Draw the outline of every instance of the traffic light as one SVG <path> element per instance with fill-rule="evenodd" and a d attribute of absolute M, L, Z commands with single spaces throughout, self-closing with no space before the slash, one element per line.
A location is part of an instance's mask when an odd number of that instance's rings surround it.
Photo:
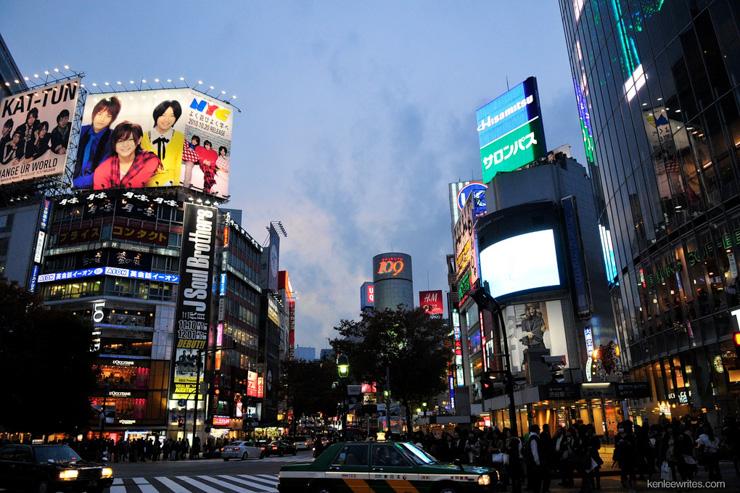
<path fill-rule="evenodd" d="M 542 360 L 550 367 L 551 382 L 558 383 L 565 383 L 565 373 L 566 359 L 564 355 L 559 356 L 542 356 Z"/>
<path fill-rule="evenodd" d="M 494 384 L 499 382 L 499 375 L 492 371 L 484 371 L 481 376 L 481 391 L 483 399 L 489 399 L 495 397 L 494 388 Z"/>

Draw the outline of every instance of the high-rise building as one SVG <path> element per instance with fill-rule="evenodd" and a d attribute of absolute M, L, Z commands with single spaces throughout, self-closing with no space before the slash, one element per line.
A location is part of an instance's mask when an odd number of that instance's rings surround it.
<path fill-rule="evenodd" d="M 316 347 L 310 347 L 296 346 L 295 348 L 294 359 L 299 360 L 308 361 L 312 361 L 316 360 Z"/>
<path fill-rule="evenodd" d="M 399 305 L 412 310 L 414 306 L 411 257 L 405 253 L 393 252 L 386 252 L 373 257 L 374 302 L 376 310 L 381 311 L 387 309 L 396 310 Z"/>
<path fill-rule="evenodd" d="M 730 336 L 738 327 L 735 313 L 740 307 L 738 280 L 740 251 L 740 113 L 738 106 L 740 82 L 740 3 L 724 0 L 682 2 L 607 0 L 559 0 L 586 153 L 602 192 L 599 225 L 607 261 L 612 265 L 607 269 L 626 380 L 649 383 L 649 397 L 630 400 L 630 415 L 639 423 L 696 412 L 707 412 L 716 423 L 724 415 L 737 413 L 740 393 L 740 368 Z"/>

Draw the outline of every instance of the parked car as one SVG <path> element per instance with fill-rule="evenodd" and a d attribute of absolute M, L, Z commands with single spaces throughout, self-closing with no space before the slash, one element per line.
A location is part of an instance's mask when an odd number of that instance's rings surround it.
<path fill-rule="evenodd" d="M 297 451 L 295 445 L 291 442 L 287 440 L 280 439 L 272 442 L 268 445 L 267 452 L 268 455 L 277 455 L 281 457 L 287 454 L 296 455 Z"/>
<path fill-rule="evenodd" d="M 313 463 L 305 463 L 285 465 L 279 471 L 278 493 L 328 492 L 345 490 L 349 480 L 366 485 L 371 481 L 381 486 L 376 491 L 403 491 L 471 493 L 489 493 L 498 490 L 500 474 L 496 469 L 462 465 L 458 462 L 453 464 L 442 463 L 412 443 L 402 442 L 341 442 L 330 445 Z"/>
<path fill-rule="evenodd" d="M 99 464 L 82 460 L 80 456 L 67 445 L 43 445 L 9 444 L 0 448 L 0 488 L 11 490 L 31 491 L 40 493 L 55 492 L 61 490 L 94 493 L 101 493 L 113 483 L 113 472 L 112 468 Z"/>
<path fill-rule="evenodd" d="M 222 448 L 221 455 L 224 461 L 235 459 L 245 460 L 249 458 L 259 458 L 261 459 L 268 455 L 266 447 L 253 442 L 243 441 L 236 441 L 226 445 Z"/>

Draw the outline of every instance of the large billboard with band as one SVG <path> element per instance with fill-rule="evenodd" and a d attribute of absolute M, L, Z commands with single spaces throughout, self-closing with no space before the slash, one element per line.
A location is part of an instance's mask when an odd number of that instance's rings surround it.
<path fill-rule="evenodd" d="M 0 186 L 21 181 L 63 175 L 66 166 L 68 146 L 80 87 L 80 79 L 73 79 L 55 84 L 40 87 L 4 98 L 0 103 Z"/>
<path fill-rule="evenodd" d="M 211 308 L 213 295 L 212 282 L 214 266 L 214 255 L 217 221 L 217 209 L 210 207 L 186 203 L 184 213 L 183 235 L 180 270 L 180 285 L 175 314 L 175 346 L 172 394 L 172 399 L 194 399 L 199 366 L 202 374 L 204 359 L 211 321 Z"/>
<path fill-rule="evenodd" d="M 73 187 L 80 189 L 140 188 L 182 186 L 220 197 L 229 196 L 229 183 L 233 110 L 230 105 L 188 88 L 95 94 L 88 95 L 83 115 L 78 151 L 73 170 Z"/>

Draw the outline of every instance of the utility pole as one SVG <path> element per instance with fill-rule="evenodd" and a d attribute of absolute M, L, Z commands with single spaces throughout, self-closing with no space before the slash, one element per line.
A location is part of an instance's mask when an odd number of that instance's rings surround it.
<path fill-rule="evenodd" d="M 490 294 L 487 281 L 482 287 L 479 279 L 471 292 L 471 296 L 480 310 L 487 310 L 498 320 L 501 328 L 501 333 L 503 340 L 504 357 L 506 366 L 505 371 L 505 386 L 506 392 L 509 398 L 509 405 L 510 427 L 513 437 L 518 435 L 517 428 L 516 409 L 514 399 L 514 386 L 513 375 L 511 371 L 511 361 L 503 315 L 503 308 L 499 304 Z"/>

